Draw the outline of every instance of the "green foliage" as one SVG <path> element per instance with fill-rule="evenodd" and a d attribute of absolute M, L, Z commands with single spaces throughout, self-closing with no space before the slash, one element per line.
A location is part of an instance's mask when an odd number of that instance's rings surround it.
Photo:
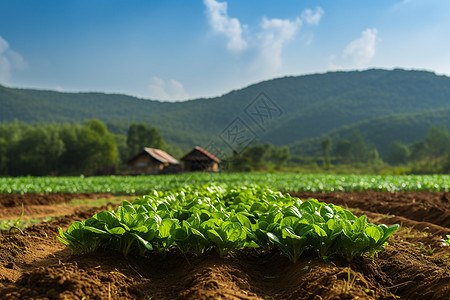
<path fill-rule="evenodd" d="M 407 162 L 409 155 L 409 150 L 407 146 L 406 145 L 399 141 L 395 141 L 391 143 L 390 147 L 389 156 L 387 162 L 388 162 L 393 165 L 405 164 Z"/>
<path fill-rule="evenodd" d="M 327 169 L 330 167 L 330 152 L 332 144 L 332 141 L 330 137 L 328 136 L 327 136 L 322 139 L 322 143 L 321 144 L 324 155 L 324 161 L 326 170 Z"/>
<path fill-rule="evenodd" d="M 422 139 L 427 135 L 430 125 L 439 126 L 443 125 L 450 129 L 450 108 L 441 108 L 422 112 L 397 114 L 385 116 L 381 116 L 336 128 L 326 133 L 332 140 L 335 144 L 340 140 L 351 140 L 353 131 L 357 128 L 368 142 L 373 144 L 377 149 L 381 157 L 385 160 L 388 158 L 390 144 L 395 141 L 400 141 L 406 145 L 415 143 L 418 139 Z M 322 139 L 318 137 L 314 137 L 290 144 L 291 154 L 314 155 L 314 153 L 321 150 L 320 144 Z"/>
<path fill-rule="evenodd" d="M 367 190 L 384 191 L 450 191 L 450 175 L 357 175 L 323 174 L 277 173 L 188 173 L 184 174 L 157 176 L 112 176 L 86 177 L 82 176 L 74 177 L 0 177 L 0 193 L 55 193 L 59 192 L 74 193 L 102 193 L 106 192 L 116 194 L 137 194 L 141 195 L 149 193 L 155 189 L 160 190 L 166 190 L 175 188 L 185 185 L 203 185 L 211 182 L 224 183 L 232 185 L 249 184 L 267 185 L 283 191 L 304 192 L 363 191 Z"/>
<path fill-rule="evenodd" d="M 285 146 L 277 147 L 270 145 L 269 149 L 268 150 L 265 155 L 264 159 L 265 161 L 273 164 L 275 169 L 280 169 L 285 165 L 287 161 L 290 157 L 290 152 L 289 147 Z"/>
<path fill-rule="evenodd" d="M 263 166 L 263 158 L 271 146 L 268 144 L 258 144 L 254 145 L 249 146 L 241 152 L 233 151 L 233 154 L 229 160 L 231 161 L 231 170 L 238 171 L 245 171 L 260 170 Z"/>
<path fill-rule="evenodd" d="M 425 138 L 425 141 L 428 146 L 429 152 L 431 154 L 433 162 L 436 167 L 438 157 L 446 154 L 446 153 L 450 147 L 450 135 L 445 126 L 436 127 L 431 125 Z"/>
<path fill-rule="evenodd" d="M 46 175 L 57 169 L 58 162 L 64 150 L 64 145 L 59 135 L 58 129 L 54 126 L 28 126 L 24 129 L 20 131 L 20 138 L 12 142 L 8 145 L 7 164 L 8 174 L 13 175 L 21 175 L 25 174 L 40 175 Z"/>
<path fill-rule="evenodd" d="M 342 139 L 337 142 L 333 152 L 335 156 L 342 160 L 343 162 L 348 163 L 351 161 L 352 157 L 352 145 L 350 141 L 346 139 Z"/>
<path fill-rule="evenodd" d="M 155 127 L 149 127 L 144 122 L 139 124 L 131 124 L 128 130 L 126 142 L 128 149 L 128 159 L 142 151 L 146 147 L 155 148 L 164 150 L 165 146 L 164 142 L 161 136 L 158 131 Z"/>
<path fill-rule="evenodd" d="M 321 258 L 341 254 L 351 257 L 368 253 L 372 257 L 385 245 L 387 240 L 397 229 L 398 225 L 389 226 L 368 224 L 366 216 L 357 218 L 349 211 L 335 205 L 322 203 L 313 199 L 304 201 L 265 187 L 255 185 L 239 186 L 215 185 L 210 184 L 202 187 L 189 186 L 164 192 L 157 191 L 137 199 L 130 203 L 126 201 L 114 211 L 102 211 L 87 220 L 74 222 L 65 232 L 60 229 L 58 239 L 77 253 L 85 253 L 94 251 L 100 248 L 119 251 L 126 255 L 131 253 L 140 254 L 153 250 L 163 252 L 175 247 L 184 253 L 191 251 L 199 255 L 210 249 L 215 249 L 222 258 L 230 252 L 246 247 L 279 248 L 292 262 L 296 263 L 304 251 L 315 251 Z"/>
<path fill-rule="evenodd" d="M 226 160 L 230 162 L 229 170 L 233 171 L 257 171 L 272 168 L 277 169 L 281 169 L 286 162 L 290 158 L 289 149 L 287 146 L 276 147 L 268 143 L 263 144 L 253 144 L 249 146 L 242 151 L 241 152 L 233 151 L 233 154 Z"/>
<path fill-rule="evenodd" d="M 423 140 L 419 140 L 415 142 L 409 147 L 410 149 L 410 157 L 412 161 L 419 161 L 424 159 L 427 155 L 429 151 L 428 148 L 428 144 Z"/>
<path fill-rule="evenodd" d="M 7 163 L 8 159 L 7 154 L 8 144 L 6 140 L 4 138 L 0 137 L 0 176 L 6 175 L 7 173 Z"/>
<path fill-rule="evenodd" d="M 450 235 L 446 235 L 446 237 L 445 237 L 442 239 L 441 239 L 443 247 L 444 246 L 450 246 Z"/>
<path fill-rule="evenodd" d="M 329 135 L 335 145 L 341 139 L 351 140 L 353 130 L 358 129 L 368 142 L 375 145 L 384 160 L 388 155 L 390 143 L 396 140 L 409 144 L 426 135 L 428 127 L 432 124 L 436 126 L 443 125 L 450 129 L 450 114 L 449 103 L 450 93 L 448 77 L 422 71 L 389 70 L 369 70 L 360 72 L 332 72 L 324 74 L 280 78 L 255 84 L 241 90 L 231 92 L 219 97 L 175 103 L 166 103 L 121 95 L 97 93 L 67 93 L 0 87 L 0 122 L 12 122 L 16 119 L 27 123 L 38 122 L 83 122 L 87 119 L 96 118 L 107 124 L 112 133 L 125 135 L 131 123 L 150 123 L 158 129 L 167 144 L 176 145 L 184 152 L 196 145 L 207 145 L 211 136 L 218 136 L 230 123 L 260 92 L 264 91 L 283 111 L 282 117 L 265 120 L 263 132 L 254 124 L 249 124 L 263 142 L 269 142 L 275 145 L 289 145 L 297 141 L 316 138 L 313 145 L 298 144 L 291 146 L 291 154 L 312 155 L 321 151 L 320 144 L 322 136 Z"/>
<path fill-rule="evenodd" d="M 87 120 L 83 125 L 79 124 L 41 124 L 29 125 L 22 123 L 0 124 L 0 174 L 17 176 L 24 175 L 38 175 L 36 176 L 81 173 L 91 174 L 99 173 L 108 168 L 114 167 L 118 155 L 115 139 L 100 120 Z"/>

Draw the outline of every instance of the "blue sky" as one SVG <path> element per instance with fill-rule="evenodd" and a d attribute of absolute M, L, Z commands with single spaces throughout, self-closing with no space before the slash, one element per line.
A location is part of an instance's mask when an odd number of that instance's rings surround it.
<path fill-rule="evenodd" d="M 347 1 L 306 1 L 282 0 L 274 1 L 200 0 L 196 1 L 166 0 L 71 0 L 0 0 L 0 83 L 7 86 L 46 89 L 62 91 L 93 91 L 128 94 L 144 98 L 172 101 L 215 96 L 264 80 L 289 75 L 300 75 L 339 70 L 358 70 L 370 68 L 397 68 L 429 70 L 441 74 L 450 75 L 450 0 Z"/>

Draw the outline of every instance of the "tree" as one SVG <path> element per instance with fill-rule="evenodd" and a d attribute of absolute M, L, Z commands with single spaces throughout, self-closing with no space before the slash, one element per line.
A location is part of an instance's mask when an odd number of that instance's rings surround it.
<path fill-rule="evenodd" d="M 396 165 L 404 164 L 407 162 L 409 155 L 409 150 L 407 146 L 406 145 L 399 141 L 395 141 L 390 144 L 388 160 L 387 160 L 389 164 Z"/>
<path fill-rule="evenodd" d="M 60 129 L 60 136 L 64 144 L 65 150 L 62 154 L 59 161 L 59 167 L 60 173 L 65 174 L 79 174 L 84 167 L 85 152 L 79 147 L 81 146 L 80 141 L 82 133 L 82 126 L 79 124 L 63 124 Z"/>
<path fill-rule="evenodd" d="M 0 175 L 7 175 L 7 161 L 8 144 L 6 140 L 4 138 L 0 137 Z"/>
<path fill-rule="evenodd" d="M 85 173 L 92 174 L 103 173 L 107 169 L 115 167 L 118 153 L 115 137 L 108 131 L 106 127 L 101 121 L 95 119 L 86 121 L 83 125 L 77 124 L 65 124 L 61 130 L 61 137 L 65 146 L 65 150 L 60 159 L 60 168 L 63 173 L 70 174 Z"/>
<path fill-rule="evenodd" d="M 445 173 L 449 173 L 450 175 L 450 150 L 447 155 L 446 161 L 444 163 L 442 167 L 442 172 Z"/>
<path fill-rule="evenodd" d="M 330 155 L 329 153 L 331 148 L 332 142 L 331 138 L 328 136 L 327 136 L 323 138 L 321 144 L 324 155 L 325 168 L 328 169 L 329 169 L 330 165 Z"/>
<path fill-rule="evenodd" d="M 128 148 L 128 156 L 130 157 L 139 153 L 145 147 L 155 148 L 160 149 L 164 149 L 165 145 L 163 139 L 158 130 L 154 127 L 149 127 L 144 123 L 136 124 L 134 123 L 129 126 L 126 143 Z"/>
<path fill-rule="evenodd" d="M 84 153 L 83 166 L 86 172 L 102 173 L 105 169 L 113 167 L 115 164 L 118 153 L 114 137 L 111 133 L 109 133 L 104 123 L 98 120 L 94 119 L 86 121 L 81 129 L 81 134 L 78 138 L 80 145 L 80 150 Z"/>
<path fill-rule="evenodd" d="M 370 165 L 374 165 L 381 164 L 383 162 L 381 158 L 379 157 L 379 153 L 377 149 L 375 147 L 371 150 L 369 151 L 369 155 L 368 162 Z"/>
<path fill-rule="evenodd" d="M 448 150 L 450 143 L 450 136 L 448 130 L 443 126 L 438 127 L 432 125 L 429 129 L 427 134 L 425 138 L 425 142 L 426 142 L 430 153 L 434 162 L 434 166 L 437 167 L 437 158 L 446 154 Z"/>
<path fill-rule="evenodd" d="M 269 145 L 269 146 L 264 157 L 264 159 L 268 161 L 273 163 L 275 165 L 275 169 L 280 169 L 286 162 L 289 159 L 290 155 L 289 147 L 288 146 L 276 147 L 270 144 Z"/>
<path fill-rule="evenodd" d="M 418 141 L 417 141 L 410 146 L 410 159 L 412 159 L 414 161 L 419 161 L 424 159 L 428 153 L 428 146 L 426 142 L 422 140 Z"/>
<path fill-rule="evenodd" d="M 358 129 L 355 129 L 352 134 L 351 145 L 352 145 L 351 149 L 353 156 L 354 160 L 357 162 L 367 162 L 369 158 L 369 153 L 372 147 L 367 143 L 363 137 Z"/>
<path fill-rule="evenodd" d="M 25 175 L 25 174 L 41 176 L 57 172 L 59 159 L 64 150 L 64 144 L 59 135 L 58 129 L 56 125 L 38 125 L 34 126 L 29 126 L 23 133 L 19 140 L 11 144 L 8 156 L 8 173 L 11 175 Z"/>
<path fill-rule="evenodd" d="M 121 134 L 114 134 L 114 137 L 118 152 L 118 158 L 117 165 L 121 168 L 126 170 L 126 166 L 125 162 L 130 158 L 128 155 L 128 148 L 126 142 L 126 136 Z"/>
<path fill-rule="evenodd" d="M 240 153 L 234 150 L 230 161 L 232 170 L 241 171 L 246 171 L 259 170 L 264 167 L 263 158 L 269 149 L 271 144 L 257 144 L 252 146 L 249 146 L 244 150 Z"/>
<path fill-rule="evenodd" d="M 337 142 L 333 152 L 336 157 L 337 157 L 342 161 L 346 163 L 350 162 L 352 158 L 352 145 L 350 141 L 346 139 L 342 139 Z"/>

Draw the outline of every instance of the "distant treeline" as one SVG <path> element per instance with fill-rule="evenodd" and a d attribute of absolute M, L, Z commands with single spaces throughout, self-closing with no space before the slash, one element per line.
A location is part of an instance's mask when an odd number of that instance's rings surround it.
<path fill-rule="evenodd" d="M 132 123 L 125 134 L 112 134 L 103 122 L 93 119 L 80 123 L 29 124 L 18 122 L 0 124 L 0 176 L 15 176 L 32 175 L 36 176 L 55 175 L 76 175 L 80 174 L 93 175 L 124 173 L 128 172 L 126 162 L 145 147 L 151 147 L 165 150 L 178 159 L 184 154 L 177 146 L 166 145 L 158 129 L 143 123 Z M 367 142 L 358 129 L 354 130 L 350 138 L 334 141 L 327 135 L 320 140 L 320 150 L 313 155 L 303 156 L 291 153 L 288 146 L 276 147 L 269 143 L 263 144 L 252 144 L 242 150 L 233 152 L 230 156 L 223 158 L 222 170 L 239 171 L 279 170 L 302 171 L 325 171 L 344 172 L 348 169 L 358 169 L 370 172 L 386 169 L 400 169 L 402 173 L 450 173 L 450 135 L 445 126 L 430 126 L 425 138 L 409 145 L 396 140 L 390 144 L 388 156 L 382 161 L 374 144 Z"/>
<path fill-rule="evenodd" d="M 425 137 L 410 144 L 406 144 L 400 141 L 394 141 L 389 144 L 388 152 L 384 161 L 380 156 L 377 147 L 363 136 L 358 129 L 353 130 L 350 139 L 337 139 L 334 144 L 330 136 L 325 136 L 320 140 L 316 139 L 312 141 L 318 144 L 310 146 L 319 150 L 312 155 L 300 155 L 290 153 L 289 147 L 275 147 L 269 144 L 251 145 L 241 152 L 233 154 L 229 159 L 230 170 L 240 171 L 273 170 L 281 169 L 295 171 L 329 171 L 345 173 L 349 171 L 358 170 L 364 172 L 413 173 L 450 173 L 450 135 L 445 126 L 435 126 L 431 125 Z"/>
<path fill-rule="evenodd" d="M 127 173 L 127 161 L 146 147 L 156 148 L 166 150 L 176 158 L 180 158 L 184 153 L 176 146 L 166 145 L 162 137 L 157 129 L 144 123 L 132 123 L 125 134 L 113 134 L 109 131 L 104 123 L 96 119 L 92 119 L 81 123 L 74 123 L 30 124 L 18 122 L 0 124 L 0 176 L 18 176 L 31 175 L 35 176 L 58 175 L 76 175 L 80 174 L 95 175 L 122 173 Z M 289 147 L 275 147 L 269 144 L 251 146 L 240 154 L 235 153 L 230 158 L 224 158 L 224 162 L 233 161 L 231 165 L 223 165 L 224 169 L 241 170 L 251 171 L 269 167 L 278 169 L 284 166 L 289 156 Z"/>
<path fill-rule="evenodd" d="M 122 167 L 130 155 L 137 153 L 145 146 L 149 147 L 164 148 L 164 143 L 156 128 L 150 127 L 144 124 L 132 124 L 129 128 L 127 136 L 117 135 L 110 133 L 104 123 L 98 120 L 94 119 L 86 121 L 82 124 L 74 123 L 67 123 L 39 124 L 31 125 L 17 122 L 0 124 L 0 175 L 5 176 L 33 175 L 38 176 L 48 175 L 105 174 L 115 173 L 117 169 Z"/>

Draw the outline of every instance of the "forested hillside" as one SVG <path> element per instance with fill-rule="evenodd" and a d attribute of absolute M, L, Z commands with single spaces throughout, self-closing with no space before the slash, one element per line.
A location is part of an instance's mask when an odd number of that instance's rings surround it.
<path fill-rule="evenodd" d="M 171 103 L 141 99 L 124 95 L 118 95 L 99 93 L 65 93 L 11 88 L 0 86 L 0 122 L 10 122 L 17 120 L 27 122 L 81 122 L 87 119 L 96 118 L 106 123 L 111 132 L 124 134 L 131 122 L 143 122 L 158 128 L 168 145 L 177 145 L 184 150 L 196 144 L 205 144 L 217 138 L 224 129 L 237 117 L 241 118 L 254 132 L 259 141 L 281 145 L 291 145 L 298 141 L 330 134 L 334 138 L 345 137 L 352 129 L 357 128 L 384 153 L 391 141 L 396 140 L 407 142 L 413 141 L 415 136 L 422 138 L 430 124 L 439 125 L 444 123 L 448 126 L 450 103 L 450 78 L 423 71 L 387 70 L 368 70 L 366 71 L 336 72 L 275 79 L 255 84 L 243 89 L 231 92 L 222 96 L 208 99 L 198 99 L 176 103 Z M 260 92 L 264 92 L 279 110 L 276 115 L 267 119 L 262 129 L 245 112 L 245 108 L 255 104 L 254 99 Z M 297 149 L 301 144 L 292 148 L 293 152 L 302 152 Z"/>
<path fill-rule="evenodd" d="M 358 122 L 351 125 L 346 125 L 331 131 L 327 134 L 335 144 L 342 139 L 350 140 L 355 130 L 357 130 L 369 142 L 373 143 L 378 150 L 381 157 L 387 157 L 391 143 L 395 141 L 399 141 L 405 144 L 410 144 L 425 137 L 431 125 L 438 126 L 444 126 L 450 130 L 450 107 L 444 109 L 432 110 L 418 113 L 402 114 L 396 114 L 374 118 L 372 119 Z M 290 145 L 291 153 L 302 155 L 312 155 L 321 150 L 321 143 L 322 137 L 315 137 L 295 142 Z"/>

